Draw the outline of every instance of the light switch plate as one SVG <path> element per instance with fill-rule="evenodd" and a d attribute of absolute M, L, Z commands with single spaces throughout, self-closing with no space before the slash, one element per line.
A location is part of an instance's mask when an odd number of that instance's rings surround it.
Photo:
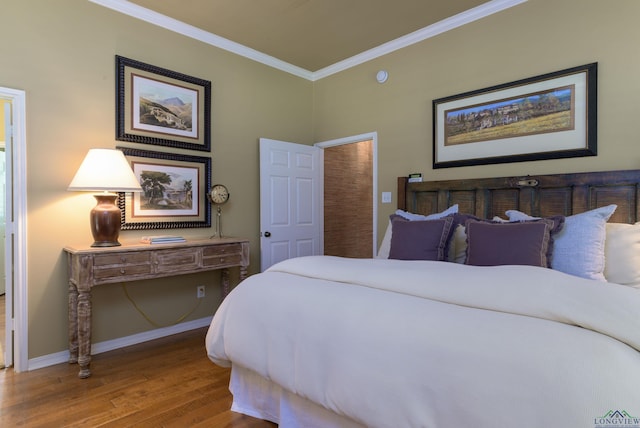
<path fill-rule="evenodd" d="M 392 201 L 392 193 L 390 192 L 382 192 L 382 203 L 391 203 Z"/>

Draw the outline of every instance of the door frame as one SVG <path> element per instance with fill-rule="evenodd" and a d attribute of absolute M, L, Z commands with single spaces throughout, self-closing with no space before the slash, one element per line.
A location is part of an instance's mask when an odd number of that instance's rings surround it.
<path fill-rule="evenodd" d="M 13 332 L 13 344 L 12 349 L 5 349 L 6 358 L 5 365 L 14 365 L 14 371 L 18 372 L 28 370 L 28 319 L 27 242 L 27 223 L 26 124 L 26 93 L 22 90 L 0 87 L 0 98 L 11 101 L 13 117 L 12 130 L 12 142 L 6 141 L 6 192 L 7 196 L 6 215 L 6 243 L 5 264 L 8 268 L 6 274 L 7 344 Z"/>
<path fill-rule="evenodd" d="M 373 233 L 372 240 L 372 257 L 375 257 L 377 253 L 377 235 L 378 213 L 378 200 L 377 196 L 378 192 L 378 159 L 377 148 L 378 140 L 376 131 L 332 140 L 315 143 L 314 145 L 322 149 L 325 148 L 371 140 L 373 145 L 372 174 L 373 210 L 372 217 L 373 225 L 372 229 Z"/>

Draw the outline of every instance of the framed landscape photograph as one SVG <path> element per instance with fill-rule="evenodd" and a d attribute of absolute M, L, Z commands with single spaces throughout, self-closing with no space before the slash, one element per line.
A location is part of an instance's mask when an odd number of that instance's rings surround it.
<path fill-rule="evenodd" d="M 433 168 L 440 168 L 588 156 L 595 156 L 597 152 L 597 63 L 585 65 L 487 88 L 439 99 L 433 100 Z"/>
<path fill-rule="evenodd" d="M 143 192 L 119 193 L 118 203 L 121 213 L 121 230 L 137 230 L 211 227 L 211 206 L 207 199 L 207 192 L 211 185 L 211 159 L 207 157 L 191 156 L 118 147 L 125 154 L 143 190 Z"/>
<path fill-rule="evenodd" d="M 210 151 L 211 147 L 211 82 L 123 57 L 116 56 L 117 101 L 116 106 L 116 140 L 203 151 Z"/>

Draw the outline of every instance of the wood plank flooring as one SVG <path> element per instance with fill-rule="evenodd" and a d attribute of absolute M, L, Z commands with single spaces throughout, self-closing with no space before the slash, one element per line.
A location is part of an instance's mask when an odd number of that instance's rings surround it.
<path fill-rule="evenodd" d="M 86 380 L 77 378 L 78 366 L 74 364 L 61 364 L 28 372 L 16 373 L 9 369 L 0 370 L 0 427 L 188 427 L 275 428 L 275 424 L 229 411 L 232 398 L 228 388 L 230 370 L 216 366 L 207 358 L 204 346 L 206 328 L 191 331 L 94 356 L 91 364 L 92 376 Z"/>

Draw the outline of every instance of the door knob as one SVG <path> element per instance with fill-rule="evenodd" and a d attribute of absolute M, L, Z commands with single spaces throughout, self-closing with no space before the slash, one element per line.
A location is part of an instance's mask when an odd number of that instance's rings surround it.
<path fill-rule="evenodd" d="M 271 236 L 271 233 L 268 231 L 267 230 L 264 234 L 264 236 L 268 238 L 269 237 Z"/>

